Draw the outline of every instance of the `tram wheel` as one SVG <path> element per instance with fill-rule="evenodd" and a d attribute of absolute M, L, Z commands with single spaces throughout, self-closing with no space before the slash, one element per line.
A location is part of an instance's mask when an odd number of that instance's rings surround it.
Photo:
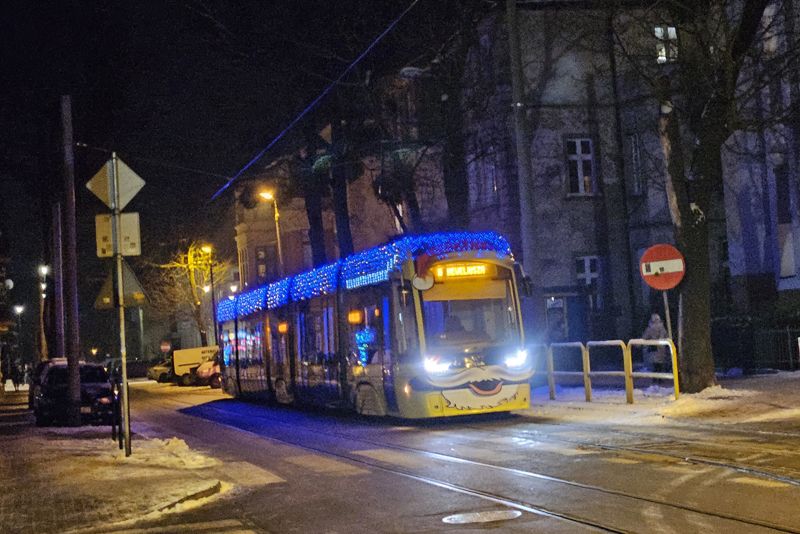
<path fill-rule="evenodd" d="M 357 390 L 355 402 L 356 404 L 355 409 L 360 415 L 379 416 L 385 416 L 386 412 L 375 389 L 369 385 L 360 385 Z"/>

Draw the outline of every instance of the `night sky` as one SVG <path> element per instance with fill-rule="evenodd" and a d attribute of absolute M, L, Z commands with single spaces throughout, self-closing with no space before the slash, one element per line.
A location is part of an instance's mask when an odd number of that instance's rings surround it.
<path fill-rule="evenodd" d="M 266 144 L 368 45 L 411 1 L 212 1 L 186 0 L 171 2 L 68 1 L 53 3 L 20 2 L 8 8 L 0 25 L 3 91 L 0 101 L 0 211 L 11 246 L 10 276 L 18 283 L 12 299 L 29 304 L 29 319 L 34 319 L 36 296 L 35 266 L 49 255 L 44 243 L 49 229 L 49 203 L 61 192 L 59 94 L 72 94 L 76 141 L 117 152 L 148 184 L 125 210 L 140 212 L 145 259 L 163 259 L 191 239 L 214 239 L 219 248 L 234 248 L 229 195 L 210 203 L 210 196 Z M 407 65 L 424 65 L 448 34 L 448 24 L 461 2 L 422 0 L 345 82 L 360 83 L 369 69 L 375 77 Z M 83 185 L 109 156 L 105 151 L 76 148 L 81 308 L 99 321 L 90 308 L 109 266 L 95 257 L 93 218 L 105 208 Z M 285 146 L 279 145 L 260 162 L 267 164 Z M 96 326 L 85 324 L 84 344 Z M 327 102 L 316 113 L 324 113 Z"/>

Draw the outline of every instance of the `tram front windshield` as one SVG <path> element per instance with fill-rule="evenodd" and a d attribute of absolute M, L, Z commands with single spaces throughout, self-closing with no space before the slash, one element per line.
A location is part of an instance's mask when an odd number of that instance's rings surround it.
<path fill-rule="evenodd" d="M 511 280 L 485 280 L 466 283 L 459 281 L 448 281 L 422 293 L 424 327 L 427 344 L 432 347 L 454 347 L 464 348 L 494 345 L 506 345 L 519 341 L 519 332 L 511 289 Z"/>

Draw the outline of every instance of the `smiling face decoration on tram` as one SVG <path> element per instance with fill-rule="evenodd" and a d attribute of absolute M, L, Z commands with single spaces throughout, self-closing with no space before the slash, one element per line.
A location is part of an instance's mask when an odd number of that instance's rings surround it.
<path fill-rule="evenodd" d="M 498 407 L 504 404 L 515 401 L 520 393 L 525 394 L 527 390 L 520 392 L 520 386 L 526 383 L 533 373 L 533 367 L 528 363 L 523 367 L 512 371 L 500 365 L 480 366 L 449 370 L 439 374 L 428 374 L 426 381 L 426 389 L 435 389 L 439 391 L 447 403 L 446 407 L 461 410 L 488 409 Z"/>

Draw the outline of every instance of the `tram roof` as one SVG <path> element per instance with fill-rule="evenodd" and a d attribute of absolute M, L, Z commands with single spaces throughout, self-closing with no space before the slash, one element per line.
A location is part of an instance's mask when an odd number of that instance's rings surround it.
<path fill-rule="evenodd" d="M 478 255 L 491 254 L 497 257 L 513 257 L 507 239 L 495 232 L 449 232 L 400 237 L 385 244 L 358 252 L 332 263 L 270 283 L 240 294 L 234 299 L 225 299 L 217 305 L 217 322 L 225 322 L 263 310 L 276 308 L 284 305 L 334 293 L 340 283 L 348 290 L 376 284 L 387 281 L 391 272 L 401 268 L 403 261 L 426 255 L 439 259 L 447 255 L 474 252 Z"/>

